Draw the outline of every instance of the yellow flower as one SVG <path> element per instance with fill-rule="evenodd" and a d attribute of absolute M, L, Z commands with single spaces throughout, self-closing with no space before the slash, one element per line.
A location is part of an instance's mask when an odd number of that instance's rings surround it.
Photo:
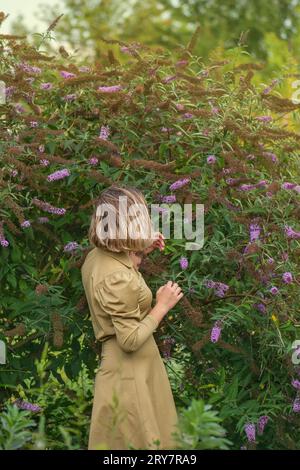
<path fill-rule="evenodd" d="M 272 320 L 275 324 L 277 327 L 279 324 L 279 322 L 277 316 L 274 314 L 272 314 L 271 318 Z"/>

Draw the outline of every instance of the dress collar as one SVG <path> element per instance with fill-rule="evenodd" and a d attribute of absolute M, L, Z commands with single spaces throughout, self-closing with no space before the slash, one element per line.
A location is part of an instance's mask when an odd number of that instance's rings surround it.
<path fill-rule="evenodd" d="M 129 267 L 133 267 L 133 262 L 129 255 L 129 252 L 121 251 L 123 252 L 115 252 L 107 249 L 103 247 L 99 247 L 98 249 L 106 254 L 119 261 L 125 265 Z"/>

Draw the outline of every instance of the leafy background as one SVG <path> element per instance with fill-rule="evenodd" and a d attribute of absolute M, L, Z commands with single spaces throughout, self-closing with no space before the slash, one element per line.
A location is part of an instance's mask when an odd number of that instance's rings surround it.
<path fill-rule="evenodd" d="M 1 233 L 0 338 L 7 343 L 7 363 L 1 365 L 1 448 L 86 448 L 92 400 L 93 381 L 100 350 L 94 339 L 79 270 L 90 248 L 87 233 L 94 204 L 100 191 L 114 182 L 132 185 L 142 189 L 150 205 L 171 194 L 180 203 L 205 204 L 205 236 L 202 250 L 187 253 L 184 239 L 168 239 L 164 253 L 152 253 L 140 268 L 153 292 L 170 278 L 179 282 L 186 296 L 163 320 L 155 336 L 167 369 L 177 406 L 181 413 L 180 445 L 185 448 L 299 449 L 299 369 L 292 362 L 292 345 L 299 335 L 299 104 L 292 99 L 298 66 L 296 58 L 298 7 L 286 8 L 280 25 L 270 19 L 283 3 L 263 2 L 264 14 L 256 21 L 255 10 L 243 9 L 243 2 L 235 2 L 236 8 L 219 18 L 220 3 L 215 1 L 208 12 L 204 2 L 189 2 L 189 10 L 164 2 L 171 15 L 169 21 L 157 18 L 145 28 L 140 18 L 149 18 L 149 8 L 159 8 L 155 1 L 146 6 L 137 5 L 132 14 L 121 18 L 114 32 L 113 2 L 104 2 L 94 12 L 92 2 L 65 2 L 65 15 L 50 25 L 44 34 L 19 37 L 21 24 L 11 32 L 16 35 L 0 35 L 1 58 L 0 78 L 6 85 L 6 103 L 1 105 L 0 220 Z M 258 425 L 263 415 L 269 418 L 263 432 Z M 60 170 L 63 177 L 49 181 L 48 176 Z M 186 180 L 178 190 L 169 188 L 176 181 Z M 202 11 L 203 25 L 192 24 Z M 121 86 L 106 93 L 98 87 Z M 242 33 L 245 26 L 252 26 L 250 36 Z M 223 291 L 213 288 L 212 282 L 221 283 Z M 285 282 L 284 273 L 291 273 L 291 282 Z M 245 23 L 235 21 L 238 13 Z M 266 17 L 273 30 L 266 29 Z M 269 290 L 277 286 L 276 295 Z"/>

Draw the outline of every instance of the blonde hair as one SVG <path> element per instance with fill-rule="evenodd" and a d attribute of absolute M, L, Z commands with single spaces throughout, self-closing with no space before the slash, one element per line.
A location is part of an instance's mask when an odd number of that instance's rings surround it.
<path fill-rule="evenodd" d="M 103 190 L 97 201 L 88 232 L 89 242 L 96 247 L 103 247 L 111 251 L 117 252 L 126 251 L 142 251 L 153 243 L 153 229 L 151 220 L 148 209 L 147 203 L 143 194 L 140 190 L 132 187 L 123 187 L 120 185 L 113 185 Z M 139 236 L 135 231 L 134 237 L 131 237 L 129 232 L 133 230 L 131 218 L 138 219 L 138 232 L 142 232 Z M 120 197 L 126 197 L 127 212 L 125 213 L 120 211 Z M 114 220 L 106 221 L 104 216 L 109 210 L 114 216 Z M 122 237 L 122 233 L 127 235 Z M 105 234 L 103 237 L 103 230 Z"/>

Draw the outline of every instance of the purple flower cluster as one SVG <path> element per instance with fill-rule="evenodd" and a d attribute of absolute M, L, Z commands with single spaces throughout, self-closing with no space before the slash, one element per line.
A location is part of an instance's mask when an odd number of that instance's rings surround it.
<path fill-rule="evenodd" d="M 44 82 L 46 83 L 41 83 L 40 88 L 46 90 L 52 89 L 53 87 L 52 83 L 48 82 Z"/>
<path fill-rule="evenodd" d="M 110 130 L 109 126 L 101 126 L 99 137 L 100 138 L 104 140 L 107 140 L 110 134 Z"/>
<path fill-rule="evenodd" d="M 216 322 L 211 331 L 211 335 L 210 338 L 211 342 L 215 343 L 219 340 L 221 333 L 221 327 L 219 322 Z"/>
<path fill-rule="evenodd" d="M 258 419 L 257 426 L 258 434 L 261 435 L 263 434 L 265 427 L 269 420 L 269 416 L 265 415 L 263 415 Z"/>
<path fill-rule="evenodd" d="M 264 94 L 268 94 L 274 87 L 279 81 L 278 79 L 273 79 L 271 83 L 268 87 L 264 88 L 265 89 L 261 92 Z"/>
<path fill-rule="evenodd" d="M 300 412 L 300 397 L 296 397 L 293 403 L 293 411 L 297 413 Z"/>
<path fill-rule="evenodd" d="M 189 178 L 184 178 L 176 181 L 170 185 L 169 189 L 172 191 L 179 189 L 189 183 L 192 180 Z"/>
<path fill-rule="evenodd" d="M 169 204 L 171 203 L 175 203 L 176 201 L 176 195 L 169 195 L 165 196 L 161 196 L 161 202 Z"/>
<path fill-rule="evenodd" d="M 62 99 L 67 102 L 71 102 L 75 100 L 76 99 L 76 95 L 74 92 L 73 94 L 69 94 L 65 95 Z"/>
<path fill-rule="evenodd" d="M 89 159 L 89 163 L 92 165 L 96 165 L 98 162 L 98 158 L 94 157 L 92 157 Z"/>
<path fill-rule="evenodd" d="M 113 86 L 99 86 L 97 90 L 104 93 L 114 93 L 119 91 L 122 90 L 122 86 L 120 85 L 115 85 Z"/>
<path fill-rule="evenodd" d="M 283 189 L 288 190 L 294 190 L 299 193 L 300 193 L 300 185 L 299 185 L 295 183 L 286 182 L 281 185 L 282 190 Z"/>
<path fill-rule="evenodd" d="M 207 163 L 209 164 L 213 164 L 216 162 L 216 158 L 215 155 L 209 155 L 207 158 Z"/>
<path fill-rule="evenodd" d="M 29 402 L 20 400 L 21 399 L 17 399 L 14 403 L 18 408 L 31 411 L 34 412 L 38 412 L 42 410 L 42 409 L 39 405 L 33 404 Z"/>
<path fill-rule="evenodd" d="M 64 78 L 66 79 L 75 78 L 76 76 L 75 74 L 64 70 L 62 71 L 60 71 L 60 75 Z"/>
<path fill-rule="evenodd" d="M 30 65 L 25 63 L 22 63 L 18 65 L 22 70 L 28 73 L 41 74 L 41 69 L 39 67 L 33 66 Z"/>
<path fill-rule="evenodd" d="M 293 387 L 299 390 L 300 390 L 300 381 L 296 379 L 291 382 L 293 383 L 291 383 Z"/>
<path fill-rule="evenodd" d="M 63 170 L 59 170 L 47 176 L 47 180 L 50 182 L 51 181 L 59 180 L 71 175 L 68 169 L 61 169 Z"/>
<path fill-rule="evenodd" d="M 250 224 L 250 241 L 253 242 L 259 239 L 260 233 L 261 230 L 259 225 L 255 223 L 251 223 L 253 224 Z"/>
<path fill-rule="evenodd" d="M 253 305 L 255 309 L 256 308 L 260 313 L 265 314 L 266 312 L 266 306 L 262 303 L 258 303 Z"/>
<path fill-rule="evenodd" d="M 244 428 L 248 441 L 249 442 L 255 442 L 256 436 L 256 428 L 254 423 L 247 423 Z"/>
<path fill-rule="evenodd" d="M 186 270 L 187 269 L 189 264 L 187 258 L 185 257 L 181 257 L 180 262 L 180 266 L 182 270 Z"/>
<path fill-rule="evenodd" d="M 31 226 L 31 225 L 29 220 L 26 220 L 24 221 L 20 224 L 22 228 L 27 228 Z"/>
<path fill-rule="evenodd" d="M 291 227 L 287 225 L 286 224 L 284 228 L 286 236 L 289 238 L 295 239 L 300 238 L 300 232 L 298 231 L 296 231 Z"/>
<path fill-rule="evenodd" d="M 293 282 L 293 278 L 292 273 L 289 272 L 285 272 L 282 276 L 283 281 L 288 284 L 289 284 Z"/>
<path fill-rule="evenodd" d="M 277 287 L 274 286 L 270 288 L 270 291 L 272 295 L 274 295 L 278 294 L 279 291 Z"/>
<path fill-rule="evenodd" d="M 71 242 L 67 243 L 64 247 L 64 252 L 70 252 L 75 251 L 80 248 L 80 245 L 76 242 L 72 241 L 74 242 Z"/>
<path fill-rule="evenodd" d="M 243 184 L 237 189 L 241 191 L 246 191 L 254 189 L 261 187 L 263 187 L 267 185 L 267 182 L 264 180 L 262 180 L 255 184 Z"/>
<path fill-rule="evenodd" d="M 206 280 L 202 283 L 208 288 L 212 288 L 215 290 L 215 294 L 219 297 L 224 297 L 225 294 L 229 288 L 229 286 L 223 283 L 219 282 L 215 282 L 211 280 Z"/>
<path fill-rule="evenodd" d="M 66 211 L 66 209 L 62 208 L 57 208 L 46 202 L 40 200 L 36 198 L 33 198 L 32 203 L 43 210 L 47 212 L 59 215 L 64 215 Z"/>

